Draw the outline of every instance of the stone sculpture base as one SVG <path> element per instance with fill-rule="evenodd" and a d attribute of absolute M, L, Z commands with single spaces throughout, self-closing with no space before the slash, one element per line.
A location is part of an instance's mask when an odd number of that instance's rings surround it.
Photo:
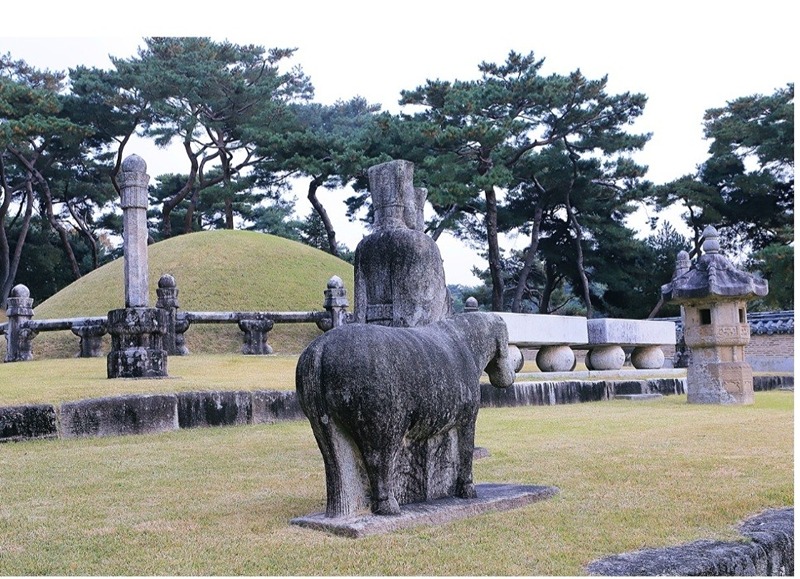
<path fill-rule="evenodd" d="M 140 307 L 112 310 L 108 312 L 108 331 L 112 338 L 112 346 L 107 358 L 107 378 L 158 378 L 167 376 L 167 353 L 163 348 L 163 339 L 167 325 L 167 312 L 161 309 Z"/>
<path fill-rule="evenodd" d="M 687 368 L 687 402 L 691 404 L 754 404 L 754 395 L 752 368 L 745 362 L 705 363 L 694 361 Z"/>
<path fill-rule="evenodd" d="M 510 510 L 553 497 L 560 491 L 556 487 L 491 483 L 475 484 L 478 497 L 474 499 L 462 499 L 450 497 L 423 502 L 401 505 L 401 514 L 396 516 L 384 516 L 369 514 L 362 514 L 338 518 L 329 518 L 322 512 L 292 519 L 291 524 L 322 531 L 350 538 L 359 538 L 370 535 L 385 533 L 423 524 L 436 525 L 489 512 Z"/>

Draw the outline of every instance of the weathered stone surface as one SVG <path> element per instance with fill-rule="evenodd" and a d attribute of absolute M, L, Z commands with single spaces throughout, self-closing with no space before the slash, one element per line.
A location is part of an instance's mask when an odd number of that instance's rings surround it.
<path fill-rule="evenodd" d="M 330 319 L 321 320 L 316 324 L 324 331 L 343 325 L 347 320 L 347 310 L 349 303 L 343 281 L 339 276 L 332 276 L 327 283 L 327 286 L 323 293 L 324 297 L 323 307 L 330 315 Z"/>
<path fill-rule="evenodd" d="M 251 392 L 241 391 L 207 391 L 205 392 L 184 392 L 176 394 L 178 422 L 180 428 L 187 428 L 213 426 L 243 425 L 251 422 L 252 410 Z"/>
<path fill-rule="evenodd" d="M 655 549 L 647 549 L 609 557 L 593 562 L 586 569 L 592 575 L 629 576 L 776 576 L 794 576 L 794 524 L 793 507 L 766 511 L 744 522 L 739 529 L 751 542 L 727 542 L 704 540 L 678 546 Z"/>
<path fill-rule="evenodd" d="M 331 518 L 324 513 L 317 513 L 292 519 L 292 524 L 350 538 L 359 538 L 370 535 L 386 533 L 413 526 L 442 524 L 452 521 L 485 513 L 512 509 L 550 498 L 559 492 L 556 487 L 483 483 L 475 485 L 476 497 L 468 499 L 449 497 L 405 505 L 401 506 L 398 516 L 387 517 L 361 513 L 345 517 Z"/>
<path fill-rule="evenodd" d="M 746 300 L 766 296 L 768 292 L 768 283 L 748 273 L 737 270 L 729 260 L 719 253 L 719 235 L 714 227 L 708 226 L 703 232 L 703 249 L 704 253 L 693 267 L 688 267 L 688 255 L 683 259 L 678 259 L 678 266 L 671 282 L 661 287 L 665 301 L 673 301 L 679 303 L 689 302 L 697 299 L 706 300 L 710 298 L 714 300 L 732 298 Z"/>
<path fill-rule="evenodd" d="M 605 318 L 587 320 L 588 344 L 634 346 L 675 344 L 675 326 L 674 322 L 660 321 Z"/>
<path fill-rule="evenodd" d="M 146 174 L 147 166 L 143 159 L 136 155 L 131 155 L 123 160 L 118 178 L 121 192 L 121 207 L 123 211 L 123 227 L 125 307 L 148 307 L 148 264 L 147 245 L 148 233 L 146 212 L 147 208 L 147 187 L 150 177 Z"/>
<path fill-rule="evenodd" d="M 178 426 L 177 402 L 175 395 L 131 395 L 125 396 L 108 397 L 63 403 L 59 409 L 61 436 L 65 438 L 153 433 L 175 430 Z"/>
<path fill-rule="evenodd" d="M 33 298 L 31 298 L 29 289 L 24 284 L 19 284 L 13 287 L 7 299 L 7 305 L 6 314 L 8 318 L 5 331 L 5 335 L 7 344 L 5 362 L 28 361 L 32 359 L 31 341 L 36 337 L 37 332 L 25 326 L 33 316 Z"/>
<path fill-rule="evenodd" d="M 588 352 L 586 362 L 587 368 L 594 370 L 617 370 L 623 367 L 626 358 L 624 350 L 620 346 L 614 345 L 606 345 L 593 348 Z"/>
<path fill-rule="evenodd" d="M 755 391 L 764 391 L 776 389 L 793 388 L 793 376 L 753 376 L 753 386 Z"/>
<path fill-rule="evenodd" d="M 610 399 L 614 394 L 603 381 L 560 381 L 556 382 L 518 382 L 506 389 L 496 389 L 487 384 L 481 384 L 481 406 L 494 407 L 565 404 L 605 400 Z"/>
<path fill-rule="evenodd" d="M 388 328 L 380 325 L 350 324 L 334 329 L 313 341 L 301 355 L 297 365 L 296 386 L 300 404 L 310 422 L 326 465 L 327 515 L 333 517 L 349 516 L 368 508 L 379 514 L 398 514 L 399 503 L 428 500 L 452 494 L 465 498 L 473 497 L 472 466 L 475 422 L 480 401 L 479 379 L 485 367 L 494 386 L 506 387 L 514 382 L 514 369 L 508 355 L 507 331 L 503 320 L 491 314 L 469 312 L 435 324 L 416 328 Z M 399 464 L 404 476 L 397 476 Z"/>
<path fill-rule="evenodd" d="M 269 424 L 283 420 L 290 420 L 305 419 L 305 416 L 299 404 L 296 392 L 292 391 L 255 391 L 251 393 L 252 401 L 252 409 L 251 424 Z"/>
<path fill-rule="evenodd" d="M 684 393 L 685 380 L 681 379 L 666 378 L 662 379 L 612 381 L 612 380 L 577 381 L 566 380 L 534 382 L 518 382 L 505 389 L 496 389 L 487 384 L 481 384 L 481 406 L 491 407 L 566 404 L 608 400 L 618 395 L 657 394 L 667 395 Z"/>
<path fill-rule="evenodd" d="M 564 372 L 573 370 L 576 365 L 576 361 L 575 354 L 569 346 L 565 345 L 557 345 L 553 346 L 542 346 L 537 353 L 536 359 L 536 363 L 540 371 L 545 372 Z"/>
<path fill-rule="evenodd" d="M 238 328 L 244 332 L 243 339 L 242 354 L 247 355 L 265 355 L 272 354 L 273 350 L 271 346 L 267 343 L 268 338 L 268 334 L 274 326 L 274 321 L 265 317 L 261 317 L 250 319 L 243 319 L 238 322 Z"/>
<path fill-rule="evenodd" d="M 634 348 L 631 354 L 631 365 L 637 369 L 659 369 L 663 367 L 665 359 L 664 353 L 661 347 L 655 346 L 642 346 Z"/>
<path fill-rule="evenodd" d="M 188 355 L 188 350 L 185 344 L 184 332 L 188 329 L 188 323 L 180 317 L 178 312 L 179 306 L 178 297 L 179 291 L 174 277 L 170 274 L 163 274 L 158 280 L 156 308 L 166 311 L 166 328 L 163 340 L 163 347 L 169 355 Z"/>
<path fill-rule="evenodd" d="M 566 316 L 531 314 L 519 314 L 503 312 L 496 312 L 507 324 L 509 335 L 509 342 L 519 347 L 534 347 L 552 345 L 579 344 L 586 344 L 588 340 L 587 318 L 579 316 Z"/>
<path fill-rule="evenodd" d="M 377 324 L 398 327 L 415 327 L 439 321 L 452 314 L 451 300 L 446 285 L 442 259 L 436 242 L 423 232 L 424 222 L 422 216 L 426 191 L 413 188 L 413 164 L 407 161 L 392 161 L 368 168 L 374 212 L 373 233 L 363 238 L 356 248 L 354 264 L 355 293 L 354 316 L 356 322 Z"/>
<path fill-rule="evenodd" d="M 437 246 L 431 237 L 420 231 L 404 229 L 394 229 L 375 232 L 364 238 L 356 248 L 355 265 L 355 320 L 360 323 L 372 323 L 402 327 L 414 327 L 440 321 L 451 313 L 451 301 L 446 287 L 442 260 Z"/>
<path fill-rule="evenodd" d="M 34 438 L 57 438 L 56 410 L 52 405 L 42 404 L 40 405 L 32 405 L 9 407 L 0 407 L 0 442 L 22 440 Z"/>
<path fill-rule="evenodd" d="M 146 173 L 146 164 L 140 156 L 130 155 L 121 164 L 121 171 L 118 176 L 123 214 L 124 287 L 125 308 L 108 312 L 108 331 L 112 338 L 111 352 L 107 356 L 107 378 L 150 378 L 167 376 L 167 352 L 164 348 L 164 335 L 174 326 L 166 309 L 149 308 L 147 240 L 148 236 L 147 217 L 148 183 L 150 178 Z"/>
<path fill-rule="evenodd" d="M 636 401 L 643 401 L 654 400 L 663 398 L 663 394 L 653 393 L 647 393 L 645 394 L 619 394 L 615 395 L 615 399 L 627 400 Z"/>
<path fill-rule="evenodd" d="M 163 337 L 167 330 L 168 316 L 166 311 L 158 308 L 130 307 L 108 311 L 108 331 L 112 338 L 112 346 L 107 358 L 107 378 L 154 378 L 167 376 L 167 353 L 163 348 Z"/>
<path fill-rule="evenodd" d="M 71 328 L 72 333 L 80 338 L 79 352 L 78 357 L 84 358 L 91 357 L 98 357 L 102 356 L 102 338 L 107 332 L 107 320 L 87 320 L 73 324 Z"/>

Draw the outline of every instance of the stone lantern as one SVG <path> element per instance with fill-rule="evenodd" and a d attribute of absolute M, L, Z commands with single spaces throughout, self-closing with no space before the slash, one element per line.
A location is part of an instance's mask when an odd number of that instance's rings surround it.
<path fill-rule="evenodd" d="M 703 233 L 703 254 L 693 266 L 686 252 L 679 252 L 675 273 L 671 282 L 662 286 L 663 301 L 681 304 L 684 339 L 690 353 L 687 371 L 687 402 L 692 403 L 731 404 L 749 404 L 754 401 L 752 371 L 745 359 L 744 349 L 751 338 L 747 319 L 746 302 L 756 297 L 765 296 L 768 292 L 767 282 L 737 269 L 719 251 L 719 234 L 713 226 L 707 226 Z"/>

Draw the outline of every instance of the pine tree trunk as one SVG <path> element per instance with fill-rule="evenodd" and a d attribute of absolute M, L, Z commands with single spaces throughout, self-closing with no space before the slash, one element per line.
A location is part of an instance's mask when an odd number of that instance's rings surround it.
<path fill-rule="evenodd" d="M 33 213 L 33 192 L 29 181 L 27 186 L 24 215 L 17 238 L 13 255 L 11 255 L 4 223 L 10 201 L 10 190 L 4 187 L 4 201 L 0 218 L 0 246 L 2 265 L 3 278 L 0 278 L 0 307 L 5 308 L 7 299 L 13 287 L 21 258 L 21 254 L 25 243 Z M 18 215 L 13 221 L 17 219 Z"/>
<path fill-rule="evenodd" d="M 530 246 L 528 247 L 523 266 L 520 272 L 518 283 L 514 296 L 512 304 L 512 312 L 519 313 L 521 309 L 521 305 L 528 278 L 533 268 L 538 248 L 540 226 L 542 221 L 543 211 L 541 207 L 537 206 L 534 212 L 534 217 L 532 225 Z"/>
<path fill-rule="evenodd" d="M 338 244 L 336 240 L 336 234 L 328 214 L 324 207 L 317 197 L 316 192 L 319 187 L 324 181 L 324 175 L 313 178 L 309 185 L 307 197 L 312 205 L 313 209 L 317 212 L 325 228 L 328 241 L 329 253 L 335 256 L 339 257 L 338 250 Z"/>
<path fill-rule="evenodd" d="M 229 230 L 233 230 L 234 228 L 233 202 L 231 198 L 225 198 L 225 227 Z"/>
<path fill-rule="evenodd" d="M 67 231 L 56 218 L 54 213 L 52 201 L 52 195 L 48 185 L 42 178 L 41 182 L 43 193 L 46 216 L 51 226 L 57 231 L 72 271 L 75 280 L 80 279 L 81 275 L 79 266 L 73 250 L 69 241 L 69 237 Z"/>
<path fill-rule="evenodd" d="M 486 202 L 486 208 L 485 221 L 487 233 L 488 251 L 488 256 L 492 285 L 492 311 L 503 311 L 503 303 L 504 285 L 502 277 L 502 268 L 498 238 L 497 215 L 497 203 L 496 194 L 493 187 L 489 186 L 484 191 Z"/>
<path fill-rule="evenodd" d="M 582 230 L 578 221 L 575 215 L 574 209 L 567 198 L 567 211 L 569 216 L 570 224 L 572 225 L 575 236 L 576 258 L 576 265 L 580 279 L 583 297 L 587 312 L 586 317 L 591 319 L 592 315 L 592 307 L 591 303 L 588 279 L 585 272 L 582 248 Z"/>

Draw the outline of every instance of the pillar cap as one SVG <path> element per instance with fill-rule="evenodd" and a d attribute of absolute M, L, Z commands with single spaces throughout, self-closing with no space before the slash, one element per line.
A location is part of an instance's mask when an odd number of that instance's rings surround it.
<path fill-rule="evenodd" d="M 133 172 L 146 173 L 147 169 L 147 165 L 143 158 L 135 154 L 131 154 L 122 161 L 121 167 L 122 171 L 127 172 Z"/>

